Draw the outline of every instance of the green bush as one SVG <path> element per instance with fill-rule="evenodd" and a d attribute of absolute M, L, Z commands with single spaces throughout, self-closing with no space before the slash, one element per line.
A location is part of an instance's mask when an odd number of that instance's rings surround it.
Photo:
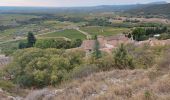
<path fill-rule="evenodd" d="M 121 44 L 114 52 L 114 57 L 115 67 L 117 67 L 119 69 L 134 69 L 134 65 L 133 58 L 128 52 L 126 49 L 125 45 Z"/>
<path fill-rule="evenodd" d="M 50 85 L 55 85 L 60 83 L 64 79 L 64 75 L 70 72 L 77 66 L 81 65 L 83 61 L 82 60 L 82 59 L 85 55 L 84 56 L 84 52 L 76 50 L 74 51 L 64 51 L 56 49 L 46 49 L 28 48 L 30 49 L 25 49 L 17 51 L 14 55 L 14 59 L 12 63 L 10 64 L 4 69 L 5 73 L 4 75 L 7 76 L 14 76 L 12 80 L 12 81 L 21 86 L 26 87 L 37 87 L 39 88 Z"/>

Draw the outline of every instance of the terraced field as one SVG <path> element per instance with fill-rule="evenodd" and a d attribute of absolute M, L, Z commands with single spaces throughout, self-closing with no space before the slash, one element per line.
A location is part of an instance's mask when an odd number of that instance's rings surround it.
<path fill-rule="evenodd" d="M 93 26 L 89 26 L 87 27 L 83 27 L 80 29 L 92 35 L 97 35 L 110 36 L 122 33 L 130 30 L 127 28 L 117 28 L 107 27 Z"/>

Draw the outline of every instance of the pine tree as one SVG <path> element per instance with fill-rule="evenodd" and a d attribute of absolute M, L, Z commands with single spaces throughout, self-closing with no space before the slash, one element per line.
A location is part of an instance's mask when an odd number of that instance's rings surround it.
<path fill-rule="evenodd" d="M 98 49 L 100 49 L 100 45 L 98 39 L 97 41 L 97 36 L 96 34 L 94 38 L 95 40 L 94 53 L 94 57 L 97 59 L 101 57 L 101 51 Z"/>
<path fill-rule="evenodd" d="M 28 44 L 27 43 L 28 47 L 33 47 L 36 41 L 36 39 L 33 33 L 32 32 L 28 32 L 28 34 L 27 38 Z"/>
<path fill-rule="evenodd" d="M 133 58 L 132 57 L 128 52 L 123 44 L 121 44 L 120 47 L 115 50 L 114 55 L 114 59 L 116 67 L 118 67 L 120 69 L 134 69 Z"/>

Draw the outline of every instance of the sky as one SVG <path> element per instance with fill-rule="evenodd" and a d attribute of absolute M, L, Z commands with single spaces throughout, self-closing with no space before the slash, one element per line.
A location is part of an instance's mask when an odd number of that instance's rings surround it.
<path fill-rule="evenodd" d="M 52 7 L 73 7 L 88 6 L 104 5 L 114 5 L 129 4 L 136 4 L 143 3 L 141 4 L 150 2 L 163 1 L 161 0 L 0 0 L 0 6 L 37 6 Z M 170 0 L 163 0 L 169 2 L 170 2 Z"/>

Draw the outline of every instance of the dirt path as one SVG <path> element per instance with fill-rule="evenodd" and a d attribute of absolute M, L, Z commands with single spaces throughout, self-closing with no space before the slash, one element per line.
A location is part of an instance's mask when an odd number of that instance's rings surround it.
<path fill-rule="evenodd" d="M 84 31 L 80 30 L 80 28 L 76 28 L 76 30 L 80 32 L 85 35 L 86 35 L 86 38 L 89 39 L 92 37 L 90 34 Z"/>

